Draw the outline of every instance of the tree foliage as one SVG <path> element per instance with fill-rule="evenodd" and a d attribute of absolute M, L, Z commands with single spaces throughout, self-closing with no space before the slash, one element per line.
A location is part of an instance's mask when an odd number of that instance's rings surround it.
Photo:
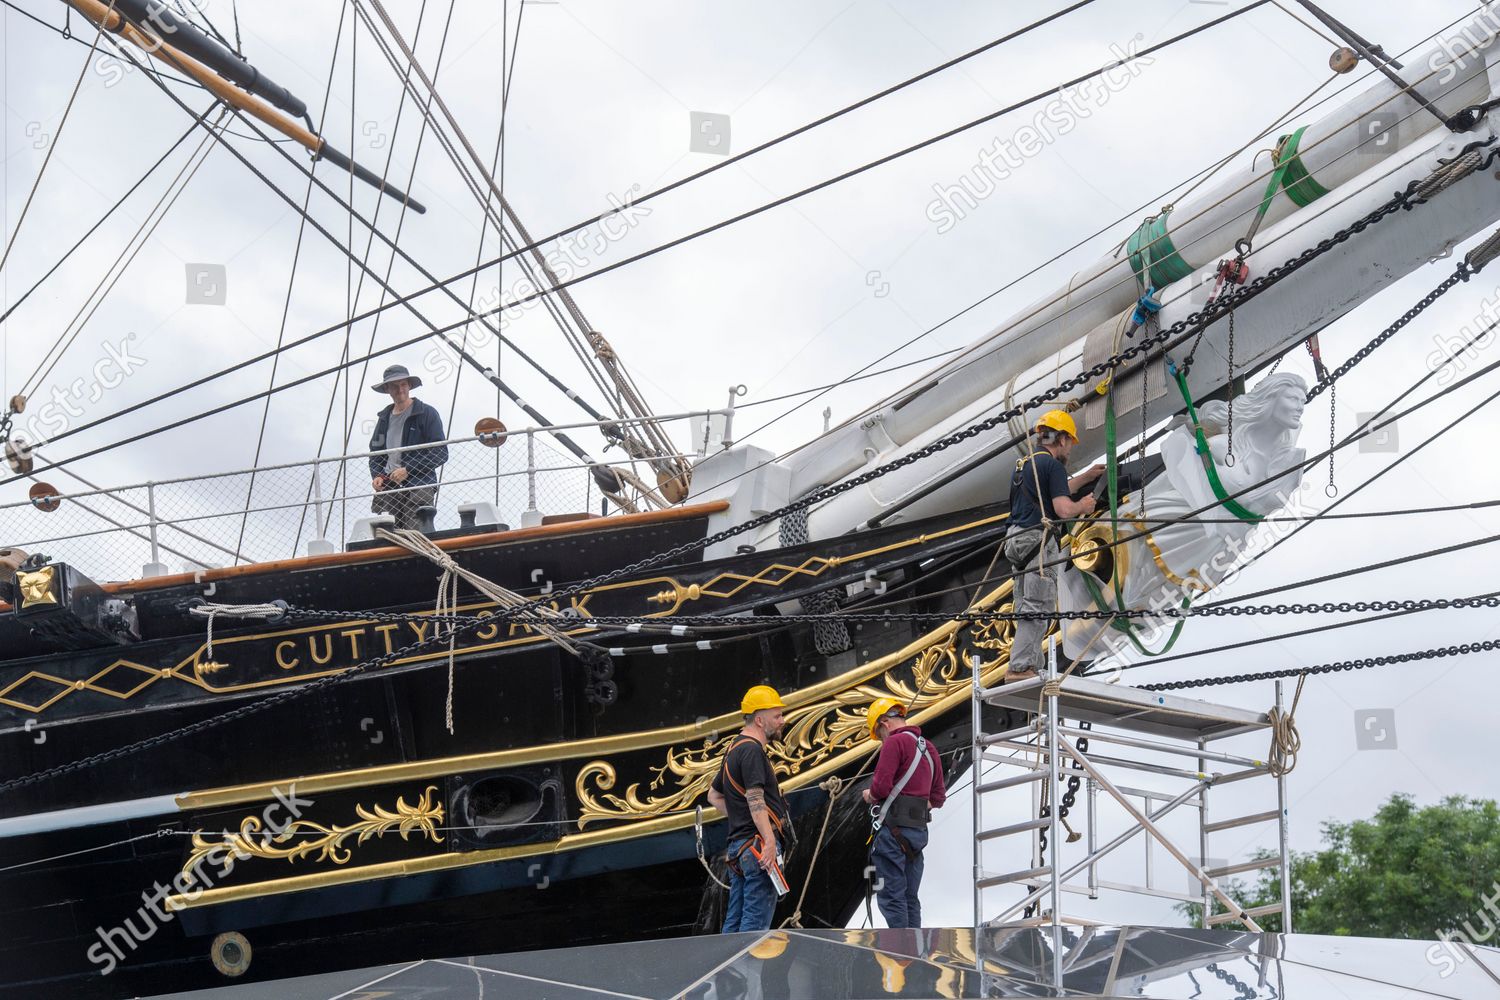
<path fill-rule="evenodd" d="M 1491 927 L 1484 900 L 1500 898 L 1500 810 L 1494 801 L 1452 796 L 1438 804 L 1419 808 L 1410 795 L 1394 794 L 1370 819 L 1347 822 L 1331 820 L 1322 824 L 1322 850 L 1292 854 L 1292 928 L 1300 933 L 1431 940 L 1468 922 L 1471 927 Z M 1252 884 L 1235 878 L 1220 883 L 1227 894 L 1247 908 L 1268 904 L 1279 898 L 1279 873 L 1273 868 L 1261 870 Z M 1195 927 L 1202 926 L 1200 905 L 1178 904 Z M 1280 930 L 1279 914 L 1257 920 L 1265 930 Z"/>

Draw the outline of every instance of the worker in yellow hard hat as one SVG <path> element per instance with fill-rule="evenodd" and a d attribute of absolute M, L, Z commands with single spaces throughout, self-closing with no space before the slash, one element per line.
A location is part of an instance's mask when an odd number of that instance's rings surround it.
<path fill-rule="evenodd" d="M 723 933 L 769 930 L 778 896 L 786 890 L 781 865 L 791 832 L 788 810 L 765 747 L 783 730 L 785 705 L 775 689 L 761 684 L 746 691 L 740 706 L 745 725 L 723 757 L 720 768 L 707 794 L 710 805 L 724 813 L 728 823 L 727 857 L 730 876 L 730 893 Z"/>
<path fill-rule="evenodd" d="M 1096 509 L 1094 496 L 1086 494 L 1076 501 L 1074 496 L 1097 481 L 1106 469 L 1101 463 L 1070 479 L 1065 466 L 1079 437 L 1073 417 L 1061 409 L 1042 414 L 1035 424 L 1024 453 L 1011 476 L 1009 525 L 1004 544 L 1004 553 L 1014 572 L 1013 608 L 1019 613 L 1040 616 L 1056 610 L 1058 575 L 1061 569 L 1058 542 L 1063 533 L 1059 521 L 1088 515 Z M 1041 645 L 1051 623 L 1044 617 L 1018 619 L 1011 647 L 1007 680 L 1034 674 L 1039 662 Z"/>
<path fill-rule="evenodd" d="M 878 698 L 867 709 L 867 724 L 871 737 L 882 742 L 870 787 L 861 792 L 865 802 L 871 806 L 873 833 L 869 856 L 877 878 L 877 902 L 889 928 L 922 927 L 919 891 L 924 869 L 923 851 L 927 845 L 931 810 L 945 804 L 946 794 L 941 758 L 936 747 L 927 741 L 918 727 L 907 724 L 905 704 L 893 698 Z"/>

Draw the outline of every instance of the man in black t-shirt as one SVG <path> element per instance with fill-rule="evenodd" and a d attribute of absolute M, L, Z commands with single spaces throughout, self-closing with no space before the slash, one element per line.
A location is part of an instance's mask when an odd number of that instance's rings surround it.
<path fill-rule="evenodd" d="M 710 805 L 724 813 L 728 822 L 727 854 L 731 879 L 724 933 L 769 929 L 778 896 L 770 872 L 779 869 L 778 855 L 784 847 L 789 815 L 765 747 L 784 728 L 784 704 L 775 690 L 764 685 L 749 688 L 740 705 L 746 724 L 729 749 L 707 794 Z"/>
<path fill-rule="evenodd" d="M 1069 480 L 1065 465 L 1078 436 L 1072 416 L 1058 409 L 1042 415 L 1034 429 L 1035 444 L 1028 455 L 1018 461 L 1010 483 L 1010 519 L 1003 552 L 1015 571 L 1012 605 L 1018 613 L 1042 614 L 1056 610 L 1058 574 L 1060 570 L 1058 541 L 1063 531 L 1058 521 L 1088 515 L 1096 509 L 1093 496 L 1085 496 L 1082 501 L 1071 500 L 1071 495 L 1098 478 L 1106 469 L 1098 464 Z M 1042 642 L 1050 625 L 1046 618 L 1018 619 L 1011 646 L 1007 679 L 1016 679 L 1037 670 Z"/>

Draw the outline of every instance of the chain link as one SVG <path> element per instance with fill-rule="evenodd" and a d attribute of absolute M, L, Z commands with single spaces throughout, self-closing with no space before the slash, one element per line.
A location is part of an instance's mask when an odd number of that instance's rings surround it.
<path fill-rule="evenodd" d="M 1093 610 L 937 612 L 837 612 L 825 614 L 787 614 L 755 620 L 754 625 L 771 626 L 832 622 L 928 624 L 954 622 L 980 623 L 1027 620 L 1094 620 L 1120 618 L 1254 617 L 1276 615 L 1329 614 L 1475 609 L 1479 608 L 1500 609 L 1500 596 L 1430 599 L 1324 602 L 1265 605 L 1218 604 L 1162 609 Z M 480 627 L 495 620 L 493 616 L 439 615 L 423 612 L 339 612 L 286 606 L 285 618 L 345 624 L 355 620 L 387 623 L 428 622 L 445 625 Z M 692 615 L 653 619 L 630 616 L 577 616 L 577 624 L 593 626 L 657 626 L 666 631 L 675 627 L 735 627 L 750 623 L 743 616 L 719 615 Z M 522 615 L 511 619 L 518 623 L 540 622 L 559 623 L 555 616 Z"/>
<path fill-rule="evenodd" d="M 1234 428 L 1235 367 L 1234 362 L 1235 328 L 1235 314 L 1232 310 L 1228 317 L 1228 347 L 1226 399 L 1227 425 L 1226 429 L 1227 449 L 1225 464 L 1230 469 L 1235 465 L 1233 432 Z"/>
<path fill-rule="evenodd" d="M 1308 676 L 1347 671 L 1490 651 L 1500 649 L 1500 640 L 1487 640 L 1482 642 L 1460 644 L 1426 650 L 1341 661 L 1317 666 L 1231 675 L 1213 678 L 1203 678 L 1138 686 L 1138 690 L 1157 691 L 1168 691 L 1217 686 L 1308 675 Z"/>
<path fill-rule="evenodd" d="M 1388 326 L 1336 369 L 1315 384 L 1307 393 L 1306 399 L 1309 403 L 1369 356 L 1393 336 L 1412 322 L 1427 309 L 1460 283 L 1466 282 L 1481 269 L 1472 266 L 1467 259 L 1458 264 L 1454 272 L 1395 321 Z"/>

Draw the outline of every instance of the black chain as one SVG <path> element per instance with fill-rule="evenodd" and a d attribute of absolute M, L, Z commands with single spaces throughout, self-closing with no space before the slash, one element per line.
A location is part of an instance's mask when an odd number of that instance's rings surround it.
<path fill-rule="evenodd" d="M 1211 963 L 1206 966 L 1206 970 L 1212 974 L 1219 980 L 1234 989 L 1238 997 L 1244 1000 L 1254 1000 L 1258 995 L 1258 991 L 1249 986 L 1227 971 L 1221 968 L 1215 963 Z M 1205 928 L 1207 923 L 1205 913 Z"/>
<path fill-rule="evenodd" d="M 554 592 L 548 599 L 561 601 L 717 544 L 854 489 L 983 434 L 1066 393 L 1094 381 L 1176 337 L 1183 339 L 1215 322 L 1237 306 L 1252 299 L 1320 257 L 1400 211 L 1412 211 L 1427 200 L 1415 195 L 1420 182 L 1414 181 L 1384 204 L 1345 228 L 1182 319 L 1032 398 L 867 472 L 811 492 L 789 504 L 696 540 L 691 540 Z M 455 625 L 452 632 L 428 637 L 337 673 L 333 673 L 176 729 L 1 783 L 0 793 L 103 763 L 260 712 L 390 664 L 399 659 L 435 650 L 488 624 L 518 617 L 523 608 L 498 610 L 492 617 Z"/>
<path fill-rule="evenodd" d="M 1256 681 L 1366 669 L 1372 667 L 1405 663 L 1491 651 L 1500 649 L 1500 640 L 1488 640 L 1480 642 L 1460 644 L 1426 650 L 1341 661 L 1312 667 L 1288 669 L 1142 685 L 1137 689 L 1151 691 L 1167 691 L 1226 685 Z"/>
<path fill-rule="evenodd" d="M 1328 483 L 1324 493 L 1330 498 L 1336 497 L 1338 491 L 1335 481 L 1335 473 L 1337 393 L 1337 384 L 1331 384 L 1329 411 L 1329 436 L 1330 448 L 1328 456 Z"/>
<path fill-rule="evenodd" d="M 1023 620 L 1097 620 L 1127 617 L 1135 618 L 1240 617 L 1244 616 L 1392 612 L 1485 608 L 1500 609 L 1500 596 L 1454 598 L 1295 603 L 1270 605 L 1214 604 L 1186 608 L 1101 610 L 921 612 L 838 612 L 823 614 L 786 614 L 754 621 L 755 625 L 814 624 L 837 621 L 863 623 L 903 622 L 916 624 L 958 622 L 980 623 Z M 724 615 L 694 615 L 655 619 L 626 616 L 548 616 L 520 615 L 510 620 L 521 624 L 540 623 L 563 627 L 579 624 L 617 626 L 639 625 L 732 627 L 748 623 L 743 617 Z M 387 622 L 430 622 L 441 625 L 479 627 L 495 621 L 495 617 L 457 616 L 410 612 L 377 613 L 324 611 L 287 605 L 285 618 L 336 623 L 364 620 Z"/>
<path fill-rule="evenodd" d="M 717 544 L 854 489 L 948 449 L 1036 409 L 1067 392 L 1093 382 L 1176 337 L 1182 339 L 1226 316 L 1232 309 L 1251 300 L 1315 260 L 1399 211 L 1410 211 L 1427 200 L 1413 196 L 1420 182 L 1413 181 L 1384 205 L 1244 285 L 1239 286 L 1173 324 L 1028 400 L 860 475 L 820 488 L 786 505 L 700 539 L 689 541 L 555 592 L 551 597 L 562 600 Z"/>
<path fill-rule="evenodd" d="M 1466 282 L 1474 275 L 1479 273 L 1482 267 L 1475 267 L 1466 259 L 1457 265 L 1455 271 L 1395 321 L 1388 326 L 1336 369 L 1320 380 L 1308 391 L 1306 399 L 1309 403 L 1369 356 L 1393 336 L 1412 322 L 1423 312 L 1460 283 Z"/>
<path fill-rule="evenodd" d="M 1234 424 L 1234 355 L 1235 333 L 1235 314 L 1232 310 L 1228 317 L 1228 379 L 1226 391 L 1227 428 L 1226 426 L 1227 449 L 1225 464 L 1230 469 L 1235 465 L 1233 432 Z"/>

